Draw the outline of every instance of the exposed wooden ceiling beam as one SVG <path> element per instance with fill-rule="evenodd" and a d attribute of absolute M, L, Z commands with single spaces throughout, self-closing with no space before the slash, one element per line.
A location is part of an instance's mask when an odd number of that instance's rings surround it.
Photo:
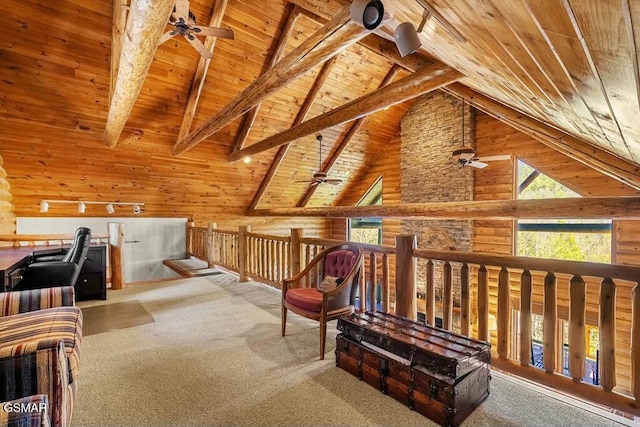
<path fill-rule="evenodd" d="M 351 3 L 351 1 L 347 0 L 287 0 L 296 5 L 302 9 L 310 12 L 324 19 L 329 19 L 341 8 Z"/>
<path fill-rule="evenodd" d="M 103 143 L 111 149 L 116 146 L 136 100 L 142 88 L 159 41 L 176 0 L 136 0 L 131 3 L 119 65 L 118 74 L 103 136 Z"/>
<path fill-rule="evenodd" d="M 416 97 L 456 81 L 461 78 L 462 74 L 446 65 L 439 63 L 424 68 L 381 89 L 375 91 L 321 115 L 234 153 L 229 156 L 229 161 L 233 162 L 241 159 L 245 156 L 259 153 L 293 141 L 297 139 L 325 129 L 363 117 L 367 116 L 378 111 Z"/>
<path fill-rule="evenodd" d="M 613 178 L 633 188 L 640 190 L 640 167 L 584 141 L 541 122 L 476 92 L 461 84 L 457 83 L 443 87 L 444 91 L 458 97 L 464 98 L 466 102 L 478 109 L 532 137 L 544 144 L 597 171 Z"/>
<path fill-rule="evenodd" d="M 185 112 L 179 133 L 178 139 L 182 138 L 188 134 L 195 115 L 201 92 L 205 82 L 211 59 L 200 56 L 200 58 L 192 83 L 186 106 Z M 216 0 L 214 6 L 211 18 L 209 24 L 210 27 L 220 27 L 229 0 Z M 216 37 L 208 36 L 204 42 L 205 48 L 211 52 L 214 50 L 217 39 Z"/>
<path fill-rule="evenodd" d="M 435 60 L 416 52 L 406 56 L 402 57 L 399 52 L 395 43 L 383 38 L 376 34 L 372 34 L 362 39 L 359 44 L 365 47 L 371 51 L 385 58 L 394 64 L 402 67 L 411 72 L 414 72 L 423 67 L 430 64 L 434 64 Z"/>
<path fill-rule="evenodd" d="M 322 68 L 318 75 L 294 121 L 293 126 L 297 125 L 303 122 L 315 100 L 316 96 L 326 80 L 333 65 L 338 57 L 335 57 L 324 63 Z M 249 207 L 249 210 L 254 210 L 258 205 L 286 155 L 290 144 L 281 145 L 274 158 Z"/>
<path fill-rule="evenodd" d="M 338 146 L 323 166 L 321 170 L 328 174 L 329 172 L 351 140 L 357 133 L 366 120 L 367 116 L 354 120 L 347 132 Z M 298 207 L 304 207 L 313 195 L 318 187 L 318 185 L 309 185 L 307 189 L 297 204 Z M 381 88 L 386 86 L 391 83 L 391 82 L 398 72 L 398 66 L 394 65 L 383 79 L 379 86 Z"/>
<path fill-rule="evenodd" d="M 301 15 L 300 10 L 297 6 L 292 6 L 289 11 L 285 15 L 285 26 L 278 40 L 277 45 L 265 69 L 263 70 L 263 74 L 276 64 L 281 58 L 288 43 L 289 39 L 298 20 Z M 261 103 L 257 103 L 245 116 L 240 129 L 237 134 L 232 152 L 239 150 L 243 148 L 251 129 L 261 107 Z M 179 137 L 182 138 L 184 134 Z"/>
<path fill-rule="evenodd" d="M 345 6 L 329 22 L 282 59 L 268 71 L 259 77 L 220 111 L 209 119 L 200 127 L 176 143 L 173 148 L 173 154 L 178 155 L 182 154 L 249 110 L 256 105 L 296 78 L 302 75 L 317 65 L 338 54 L 368 34 L 369 31 L 350 21 L 349 7 Z"/>
<path fill-rule="evenodd" d="M 333 218 L 366 217 L 440 219 L 440 220 L 459 219 L 469 220 L 476 219 L 508 220 L 519 219 L 573 218 L 584 219 L 640 219 L 640 197 L 598 197 L 590 198 L 540 199 L 520 200 L 443 202 L 369 206 L 331 206 L 325 207 L 257 209 L 249 214 L 254 216 L 269 217 L 324 217 Z"/>
<path fill-rule="evenodd" d="M 115 87 L 118 73 L 120 58 L 122 50 L 123 39 L 126 23 L 128 11 L 128 0 L 113 0 L 113 7 L 112 39 L 111 50 L 111 61 L 110 84 L 109 101 L 111 101 Z"/>

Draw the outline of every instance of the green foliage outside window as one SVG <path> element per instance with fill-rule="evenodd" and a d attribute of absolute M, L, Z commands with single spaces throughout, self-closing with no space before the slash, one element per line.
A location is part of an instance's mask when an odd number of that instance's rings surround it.
<path fill-rule="evenodd" d="M 540 231 L 519 231 L 517 237 L 517 255 L 542 258 L 609 263 L 611 259 L 611 233 L 548 232 Z M 538 199 L 557 198 L 580 197 L 580 195 L 545 175 L 540 173 L 519 195 L 518 199 Z M 603 223 L 610 224 L 611 220 L 594 220 L 550 219 L 548 220 L 520 220 L 519 223 L 553 224 L 572 224 L 583 223 L 594 224 Z M 520 161 L 518 165 L 518 181 L 519 185 L 536 170 L 532 167 Z"/>

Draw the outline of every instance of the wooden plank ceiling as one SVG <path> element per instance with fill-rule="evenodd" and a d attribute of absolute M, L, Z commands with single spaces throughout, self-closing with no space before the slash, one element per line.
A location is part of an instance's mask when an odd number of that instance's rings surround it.
<path fill-rule="evenodd" d="M 247 1 L 241 0 L 190 0 L 190 8 L 200 25 L 214 24 L 234 30 L 234 40 L 200 38 L 214 53 L 207 66 L 183 37 L 176 36 L 158 47 L 146 72 L 124 76 L 115 74 L 131 67 L 111 60 L 112 51 L 133 49 L 164 31 L 162 22 L 135 11 L 155 6 L 152 0 L 133 0 L 131 12 L 144 28 L 138 41 L 128 40 L 121 16 L 127 0 L 61 0 L 53 3 L 42 0 L 7 1 L 0 4 L 0 61 L 3 90 L 0 100 L 0 117 L 7 126 L 0 149 L 7 161 L 20 158 L 22 148 L 33 155 L 52 156 L 52 151 L 67 149 L 74 139 L 60 137 L 50 141 L 43 133 L 47 128 L 81 132 L 76 146 L 83 158 L 79 170 L 89 169 L 99 162 L 90 155 L 106 150 L 104 143 L 114 148 L 104 156 L 112 170 L 141 172 L 160 177 L 155 186 L 172 195 L 165 203 L 185 204 L 195 194 L 203 204 L 231 205 L 240 211 L 250 205 L 260 208 L 331 205 L 399 132 L 400 122 L 411 100 L 373 113 L 352 129 L 353 121 L 322 129 L 324 168 L 331 162 L 330 177 L 342 179 L 339 185 L 323 185 L 311 192 L 308 185 L 320 166 L 315 133 L 293 140 L 290 145 L 253 153 L 250 165 L 227 162 L 234 150 L 248 147 L 378 90 L 395 63 L 375 50 L 390 49 L 394 26 L 406 20 L 419 27 L 426 5 L 433 11 L 420 35 L 423 45 L 411 65 L 394 72 L 394 83 L 410 75 L 420 64 L 457 70 L 460 84 L 509 110 L 511 119 L 523 116 L 536 126 L 535 133 L 547 129 L 584 145 L 577 157 L 593 156 L 595 168 L 612 163 L 601 159 L 612 156 L 624 165 L 608 171 L 611 176 L 624 169 L 621 180 L 634 181 L 640 174 L 640 82 L 637 54 L 640 30 L 640 4 L 628 0 L 404 0 L 384 2 L 389 21 L 372 36 L 359 29 L 329 30 L 343 24 L 327 22 L 351 2 L 344 0 Z M 242 104 L 242 113 L 256 106 L 250 119 L 236 113 L 225 118 L 214 132 L 195 144 L 180 144 L 222 114 Z M 130 112 L 110 104 L 110 92 L 116 98 L 129 95 L 134 101 Z M 17 207 L 28 192 L 47 194 L 24 183 L 12 185 L 17 192 Z M 124 128 L 109 132 L 108 117 L 125 115 Z M 328 56 L 316 49 L 334 43 L 337 56 L 322 69 Z M 138 97 L 124 85 L 122 79 L 143 80 Z M 296 76 L 293 69 L 307 60 L 309 71 Z M 284 81 L 268 91 L 259 81 Z M 309 39 L 327 31 L 305 54 Z M 458 86 L 452 86 L 451 93 L 468 95 Z M 23 129 L 36 123 L 40 134 Z M 263 96 L 250 104 L 247 94 Z M 30 147 L 18 146 L 27 134 Z M 496 116 L 504 116 L 503 109 L 494 108 Z M 221 202 L 222 197 L 234 197 L 233 202 Z M 340 47 L 340 30 L 347 34 Z M 275 156 L 280 160 L 268 173 Z"/>

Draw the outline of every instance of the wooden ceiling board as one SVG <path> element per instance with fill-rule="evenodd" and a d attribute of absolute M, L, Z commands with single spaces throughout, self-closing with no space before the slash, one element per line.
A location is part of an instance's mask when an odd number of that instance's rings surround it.
<path fill-rule="evenodd" d="M 464 43 L 457 40 L 440 25 L 429 21 L 421 35 L 424 49 L 437 58 L 459 70 L 466 76 L 461 82 L 473 89 L 555 128 L 560 129 L 596 146 L 636 163 L 640 150 L 637 146 L 639 92 L 636 36 L 640 18 L 637 3 L 625 1 L 569 1 L 559 0 L 483 1 L 427 0 L 439 13 L 467 39 Z M 415 1 L 403 0 L 393 4 L 394 21 L 415 20 L 412 16 Z"/>
<path fill-rule="evenodd" d="M 625 19 L 625 7 L 629 6 L 621 1 L 577 2 L 570 2 L 572 11 L 584 37 L 584 43 L 590 55 L 594 70 L 595 78 L 600 80 L 610 113 L 613 128 L 619 131 L 622 141 L 617 143 L 627 148 L 629 156 L 636 162 L 640 161 L 640 156 L 636 154 L 640 145 L 640 124 L 637 119 L 640 112 L 636 76 L 634 72 L 634 65 L 638 60 L 635 49 L 629 42 L 628 32 L 633 30 L 628 28 Z M 604 31 L 615 28 L 619 31 Z"/>

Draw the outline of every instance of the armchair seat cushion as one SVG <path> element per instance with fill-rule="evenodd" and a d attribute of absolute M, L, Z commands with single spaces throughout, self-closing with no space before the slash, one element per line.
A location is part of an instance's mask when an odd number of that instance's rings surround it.
<path fill-rule="evenodd" d="M 10 316 L 0 317 L 0 347 L 9 347 L 30 341 L 38 341 L 52 339 L 62 339 L 68 356 L 71 378 L 71 382 L 77 378 L 79 367 L 79 357 L 82 322 L 82 313 L 77 306 L 44 309 Z"/>
<path fill-rule="evenodd" d="M 314 288 L 294 288 L 287 291 L 285 299 L 287 303 L 311 312 L 321 312 L 323 293 Z"/>

